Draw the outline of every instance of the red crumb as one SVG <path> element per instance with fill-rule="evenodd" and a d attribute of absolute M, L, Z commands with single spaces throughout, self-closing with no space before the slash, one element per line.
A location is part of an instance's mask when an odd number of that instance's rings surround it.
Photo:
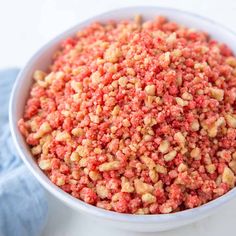
<path fill-rule="evenodd" d="M 112 22 L 105 24 L 95 23 L 77 33 L 75 37 L 66 39 L 54 56 L 49 72 L 37 71 L 33 74 L 34 82 L 25 109 L 24 116 L 19 122 L 19 127 L 40 167 L 52 182 L 73 196 L 93 205 L 106 209 L 123 213 L 140 214 L 158 214 L 175 212 L 199 206 L 224 194 L 235 186 L 236 162 L 236 115 L 235 111 L 236 87 L 236 59 L 228 47 L 212 39 L 205 33 L 183 27 L 160 16 L 152 21 L 142 23 L 137 16 L 135 21 Z"/>

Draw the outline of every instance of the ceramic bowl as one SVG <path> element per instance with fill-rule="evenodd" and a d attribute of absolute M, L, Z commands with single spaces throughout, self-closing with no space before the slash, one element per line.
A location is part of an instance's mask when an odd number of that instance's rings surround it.
<path fill-rule="evenodd" d="M 126 229 L 138 232 L 151 232 L 168 230 L 192 223 L 209 215 L 230 200 L 236 196 L 236 189 L 233 189 L 221 197 L 208 203 L 196 208 L 170 214 L 154 215 L 139 215 L 123 214 L 104 210 L 88 204 L 73 197 L 62 190 L 51 182 L 44 173 L 40 170 L 31 154 L 27 145 L 17 126 L 17 122 L 22 116 L 26 100 L 29 94 L 30 87 L 32 83 L 32 74 L 37 69 L 45 70 L 50 63 L 53 52 L 57 50 L 61 41 L 69 36 L 73 36 L 76 32 L 95 21 L 105 22 L 111 19 L 118 20 L 132 18 L 137 14 L 142 14 L 144 20 L 149 20 L 158 15 L 163 15 L 179 23 L 189 27 L 194 28 L 208 32 L 212 37 L 227 44 L 236 52 L 236 35 L 231 31 L 225 27 L 217 23 L 197 15 L 190 13 L 174 9 L 155 7 L 132 7 L 115 10 L 104 13 L 89 19 L 77 25 L 61 34 L 42 47 L 38 51 L 27 63 L 20 73 L 15 83 L 11 96 L 9 114 L 11 131 L 15 145 L 20 156 L 29 169 L 42 185 L 57 198 L 79 212 L 87 214 L 103 222 L 121 229 Z"/>

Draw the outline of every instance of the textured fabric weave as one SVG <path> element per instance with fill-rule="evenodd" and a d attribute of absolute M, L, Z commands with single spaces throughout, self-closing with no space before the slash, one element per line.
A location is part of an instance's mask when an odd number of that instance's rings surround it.
<path fill-rule="evenodd" d="M 47 220 L 47 213 L 48 209 L 46 197 L 44 191 L 41 186 L 22 162 L 18 156 L 11 138 L 8 122 L 8 110 L 10 93 L 15 79 L 18 73 L 18 69 L 10 69 L 6 70 L 0 70 L 0 150 L 0 236 L 32 236 L 41 235 L 43 229 Z"/>

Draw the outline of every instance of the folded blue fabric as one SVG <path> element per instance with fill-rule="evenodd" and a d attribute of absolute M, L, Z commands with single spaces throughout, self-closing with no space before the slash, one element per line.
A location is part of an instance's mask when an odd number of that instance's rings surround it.
<path fill-rule="evenodd" d="M 46 223 L 48 207 L 45 192 L 37 181 L 18 157 L 11 138 L 8 123 L 8 109 L 10 92 L 12 88 L 15 79 L 18 73 L 18 69 L 9 69 L 7 70 L 0 70 L 0 104 L 1 108 L 0 115 L 0 187 L 0 236 L 32 236 L 41 235 L 43 229 Z"/>

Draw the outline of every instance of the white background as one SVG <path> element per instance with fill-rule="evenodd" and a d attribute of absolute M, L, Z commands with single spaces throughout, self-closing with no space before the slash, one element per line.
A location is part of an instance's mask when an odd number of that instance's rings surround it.
<path fill-rule="evenodd" d="M 236 0 L 135 0 L 40 0 L 0 0 L 0 68 L 13 67 L 13 66 L 22 67 L 34 52 L 51 38 L 73 25 L 96 14 L 112 9 L 126 6 L 137 5 L 154 5 L 178 8 L 206 16 L 227 26 L 236 31 Z M 220 236 L 225 235 L 230 236 L 236 235 L 235 225 L 236 223 L 236 199 L 221 209 L 214 215 L 197 223 L 172 231 L 161 233 L 145 234 L 141 234 L 121 231 L 111 228 L 107 225 L 103 226 L 98 224 L 88 217 L 82 216 L 70 209 L 48 194 L 49 204 L 49 219 L 46 227 L 43 236 L 91 236 L 95 235 L 112 236 L 186 236 Z"/>

